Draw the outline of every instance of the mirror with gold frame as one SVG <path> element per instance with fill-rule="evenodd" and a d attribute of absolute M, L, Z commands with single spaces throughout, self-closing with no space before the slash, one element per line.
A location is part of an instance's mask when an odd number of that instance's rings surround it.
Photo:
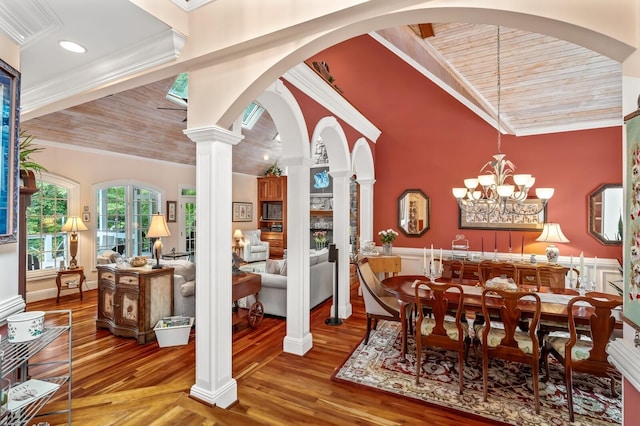
<path fill-rule="evenodd" d="M 623 192 L 622 185 L 618 184 L 603 184 L 589 195 L 589 233 L 605 245 L 616 245 L 622 243 L 622 232 Z"/>
<path fill-rule="evenodd" d="M 398 226 L 402 233 L 409 237 L 418 237 L 424 234 L 430 228 L 430 201 L 428 196 L 422 191 L 418 189 L 410 189 L 403 192 L 398 199 Z"/>

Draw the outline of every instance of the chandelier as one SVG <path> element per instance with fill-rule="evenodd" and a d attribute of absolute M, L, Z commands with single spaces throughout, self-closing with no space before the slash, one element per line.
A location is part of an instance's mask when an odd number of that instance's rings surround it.
<path fill-rule="evenodd" d="M 528 193 L 535 183 L 535 178 L 530 174 L 514 174 L 516 167 L 513 163 L 505 158 L 505 154 L 501 153 L 501 128 L 500 115 L 501 93 L 500 64 L 500 28 L 498 25 L 497 31 L 497 139 L 498 153 L 479 170 L 481 174 L 476 177 L 463 180 L 465 187 L 452 188 L 453 195 L 457 199 L 461 212 L 488 215 L 496 211 L 501 214 L 509 213 L 519 215 L 537 215 L 544 209 L 548 201 L 554 194 L 554 188 L 537 188 L 535 192 L 542 205 L 538 207 L 534 204 L 525 205 L 524 201 L 528 198 Z M 507 179 L 511 178 L 512 183 Z"/>

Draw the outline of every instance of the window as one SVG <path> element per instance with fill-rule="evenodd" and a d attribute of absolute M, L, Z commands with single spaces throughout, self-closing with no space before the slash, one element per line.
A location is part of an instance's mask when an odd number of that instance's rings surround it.
<path fill-rule="evenodd" d="M 182 106 L 187 106 L 188 98 L 188 72 L 183 72 L 177 76 L 172 86 L 169 90 L 166 97 L 169 100 L 178 104 Z"/>
<path fill-rule="evenodd" d="M 67 233 L 60 231 L 69 214 L 69 207 L 74 199 L 78 199 L 79 185 L 74 182 L 42 171 L 37 183 L 38 191 L 32 195 L 30 205 L 26 210 L 26 226 L 27 238 L 26 242 L 27 264 L 28 277 L 43 275 L 43 271 L 49 270 L 54 271 L 62 260 L 66 263 L 68 239 Z"/>
<path fill-rule="evenodd" d="M 160 211 L 160 191 L 143 184 L 135 183 L 109 185 L 96 189 L 96 254 L 98 255 L 106 250 L 112 250 L 128 256 L 151 255 L 150 240 L 145 235 L 150 223 L 152 214 Z"/>
<path fill-rule="evenodd" d="M 190 258 L 195 260 L 196 242 L 196 189 L 184 188 L 180 192 L 180 206 L 183 209 L 180 214 L 180 218 L 185 218 L 181 226 L 183 239 L 182 237 L 179 243 L 181 252 L 185 250 L 191 254 Z"/>

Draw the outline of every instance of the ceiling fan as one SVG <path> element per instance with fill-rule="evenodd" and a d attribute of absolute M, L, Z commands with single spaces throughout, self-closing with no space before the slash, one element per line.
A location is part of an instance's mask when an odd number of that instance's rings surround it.
<path fill-rule="evenodd" d="M 164 110 L 185 111 L 184 112 L 188 111 L 186 107 L 179 108 L 169 107 L 156 107 L 157 109 Z M 187 121 L 187 117 L 185 117 L 182 121 L 182 122 L 186 122 Z"/>

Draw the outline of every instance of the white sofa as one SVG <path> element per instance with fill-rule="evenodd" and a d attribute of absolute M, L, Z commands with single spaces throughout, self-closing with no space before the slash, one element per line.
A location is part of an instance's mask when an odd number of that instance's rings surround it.
<path fill-rule="evenodd" d="M 258 295 L 259 300 L 263 304 L 265 314 L 286 317 L 287 313 L 287 280 L 288 282 L 286 260 L 267 260 L 266 272 L 260 273 L 262 280 L 262 285 L 261 290 Z M 334 282 L 334 264 L 328 262 L 328 249 L 324 249 L 319 251 L 311 250 L 310 257 L 310 307 L 312 308 L 318 305 L 333 295 Z"/>
<path fill-rule="evenodd" d="M 269 242 L 260 240 L 261 230 L 247 230 L 243 232 L 245 242 L 242 259 L 246 262 L 266 261 L 269 257 Z"/>

